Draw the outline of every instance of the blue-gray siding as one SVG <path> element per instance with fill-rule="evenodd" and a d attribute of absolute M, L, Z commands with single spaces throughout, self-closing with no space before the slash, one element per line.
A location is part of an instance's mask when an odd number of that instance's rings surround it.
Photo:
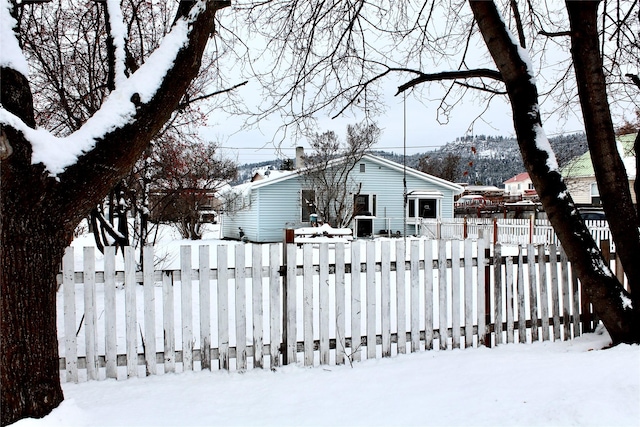
<path fill-rule="evenodd" d="M 285 228 L 295 228 L 306 224 L 302 223 L 300 199 L 301 183 L 299 177 L 295 176 L 288 179 L 281 179 L 269 184 L 259 182 L 251 190 L 251 204 L 242 210 L 234 213 L 228 213 L 223 216 L 222 231 L 223 237 L 238 238 L 238 227 L 242 227 L 248 239 L 255 242 L 273 242 L 282 241 Z M 355 183 L 362 183 L 360 194 L 376 195 L 376 209 L 373 227 L 374 233 L 387 229 L 404 232 L 404 221 L 405 217 L 403 175 L 402 169 L 395 169 L 365 158 L 359 163 L 364 163 L 364 173 L 357 165 L 352 172 L 351 177 Z M 423 176 L 417 176 L 407 173 L 407 191 L 437 191 L 442 193 L 443 197 L 437 201 L 441 206 L 439 210 L 442 218 L 453 218 L 454 189 L 436 182 L 432 182 Z M 407 233 L 412 234 L 416 232 L 413 224 L 407 224 Z"/>

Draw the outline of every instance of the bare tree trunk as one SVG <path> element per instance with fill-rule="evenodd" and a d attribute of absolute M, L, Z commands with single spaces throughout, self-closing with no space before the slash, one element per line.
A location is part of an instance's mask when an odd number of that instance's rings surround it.
<path fill-rule="evenodd" d="M 66 242 L 63 236 L 62 225 L 54 219 L 52 212 L 46 212 L 38 193 L 46 190 L 46 181 L 41 174 L 34 174 L 30 168 L 31 154 L 19 133 L 6 126 L 2 131 L 13 150 L 9 161 L 5 158 L 1 159 L 0 170 L 0 293 L 0 379 L 1 386 L 0 402 L 2 426 L 26 417 L 42 418 L 63 400 L 59 379 L 57 334 L 56 325 L 56 275 Z M 20 116 L 29 124 L 35 126 L 31 93 L 27 88 L 25 78 L 13 70 L 2 67 L 0 71 L 2 103 L 6 109 Z M 19 182 L 34 192 L 11 186 L 10 182 Z"/>
<path fill-rule="evenodd" d="M 206 8 L 193 15 L 188 40 L 180 50 L 152 99 L 145 103 L 136 102 L 136 116 L 126 123 L 120 123 L 96 140 L 95 148 L 83 155 L 54 179 L 42 165 L 31 163 L 32 145 L 12 125 L 3 126 L 1 137 L 12 153 L 0 157 L 0 239 L 2 243 L 0 255 L 0 401 L 2 426 L 26 417 L 44 417 L 64 399 L 60 386 L 56 321 L 56 277 L 64 248 L 70 243 L 75 227 L 129 171 L 148 145 L 151 139 L 169 118 L 199 70 L 202 54 L 208 41 L 215 12 L 229 3 L 206 1 Z M 17 116 L 28 126 L 35 127 L 31 89 L 26 77 L 11 68 L 1 67 L 1 107 Z"/>
<path fill-rule="evenodd" d="M 630 286 L 632 298 L 636 306 L 640 305 L 640 264 L 637 259 L 640 252 L 640 233 L 638 228 L 640 224 L 632 201 L 627 174 L 616 144 L 616 138 L 607 96 L 606 85 L 599 48 L 599 43 L 597 19 L 598 1 L 586 2 L 567 1 L 566 5 L 569 15 L 571 31 L 573 67 L 576 77 L 588 144 L 601 199 L 616 247 L 616 253 L 620 258 Z"/>
<path fill-rule="evenodd" d="M 579 216 L 556 165 L 543 129 L 539 112 L 538 94 L 529 61 L 510 34 L 493 2 L 470 0 L 470 5 L 489 51 L 503 77 L 511 103 L 515 130 L 525 166 L 539 195 L 545 210 L 575 270 L 597 313 L 607 328 L 614 342 L 640 342 L 637 310 L 629 307 L 625 302 L 630 296 L 611 273 L 591 235 Z"/>

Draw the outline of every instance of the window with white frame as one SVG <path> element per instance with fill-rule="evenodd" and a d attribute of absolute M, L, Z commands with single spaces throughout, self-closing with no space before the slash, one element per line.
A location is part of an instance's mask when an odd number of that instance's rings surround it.
<path fill-rule="evenodd" d="M 442 193 L 438 192 L 412 192 L 407 195 L 407 219 L 415 219 L 420 218 L 429 219 L 434 219 L 440 217 L 441 201 L 443 197 Z"/>
<path fill-rule="evenodd" d="M 354 216 L 361 215 L 365 215 L 376 216 L 376 194 L 358 194 L 354 196 Z"/>

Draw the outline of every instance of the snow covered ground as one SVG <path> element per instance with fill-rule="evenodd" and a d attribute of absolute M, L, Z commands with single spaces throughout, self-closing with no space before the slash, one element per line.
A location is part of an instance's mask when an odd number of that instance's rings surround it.
<path fill-rule="evenodd" d="M 252 370 L 244 373 L 215 371 L 207 371 L 165 375 L 121 381 L 112 380 L 63 385 L 66 400 L 53 413 L 41 420 L 22 420 L 14 426 L 198 426 L 256 425 L 293 426 L 417 425 L 556 426 L 578 425 L 609 426 L 640 426 L 640 345 L 622 345 L 608 349 L 609 337 L 604 334 L 589 334 L 570 342 L 501 345 L 493 349 L 484 348 L 447 351 L 430 351 L 380 360 L 369 360 L 352 365 L 309 368 L 290 366 L 273 371 Z"/>
<path fill-rule="evenodd" d="M 605 331 L 601 334 L 588 334 L 573 341 L 502 345 L 493 349 L 436 350 L 384 359 L 368 360 L 353 365 L 307 368 L 300 365 L 280 368 L 276 371 L 251 370 L 246 372 L 205 371 L 164 375 L 126 380 L 91 381 L 78 384 L 64 383 L 65 402 L 42 420 L 22 420 L 14 426 L 157 426 L 250 425 L 299 426 L 412 425 L 563 426 L 567 425 L 640 426 L 640 346 L 622 345 L 606 350 L 610 340 Z M 173 254 L 181 244 L 200 244 L 205 242 L 180 241 L 170 230 L 164 230 L 160 245 L 167 254 Z M 92 245 L 91 236 L 84 236 L 74 241 L 74 246 Z M 221 244 L 214 232 L 205 237 L 212 244 Z"/>

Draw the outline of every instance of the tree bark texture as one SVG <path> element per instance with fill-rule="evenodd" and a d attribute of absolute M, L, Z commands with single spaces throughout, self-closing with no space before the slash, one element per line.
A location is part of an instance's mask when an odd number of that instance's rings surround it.
<path fill-rule="evenodd" d="M 97 141 L 94 149 L 82 156 L 55 179 L 49 175 L 42 164 L 31 165 L 31 146 L 21 133 L 6 124 L 2 130 L 12 154 L 1 160 L 0 167 L 0 300 L 0 392 L 1 424 L 6 425 L 26 417 L 44 417 L 63 400 L 59 377 L 58 350 L 56 323 L 56 279 L 64 249 L 71 241 L 74 229 L 126 174 L 148 145 L 151 139 L 168 119 L 199 70 L 202 54 L 208 41 L 216 11 L 229 2 L 206 1 L 207 6 L 191 25 L 187 43 L 179 52 L 173 66 L 168 72 L 153 98 L 147 104 L 137 103 L 137 115 L 128 123 L 110 132 Z M 35 127 L 31 91 L 27 79 L 15 70 L 3 67 L 1 71 L 1 102 L 3 107 L 19 117 L 29 126 Z"/>
<path fill-rule="evenodd" d="M 542 130 L 537 89 L 528 61 L 506 26 L 493 2 L 470 0 L 470 5 L 489 51 L 504 79 L 513 113 L 514 126 L 524 163 L 549 218 L 596 312 L 608 330 L 614 343 L 640 341 L 637 311 L 625 307 L 622 297 L 630 297 L 616 278 L 612 275 L 590 233 L 580 218 L 559 172 L 548 164 L 549 153 L 544 146 L 549 144 Z"/>

